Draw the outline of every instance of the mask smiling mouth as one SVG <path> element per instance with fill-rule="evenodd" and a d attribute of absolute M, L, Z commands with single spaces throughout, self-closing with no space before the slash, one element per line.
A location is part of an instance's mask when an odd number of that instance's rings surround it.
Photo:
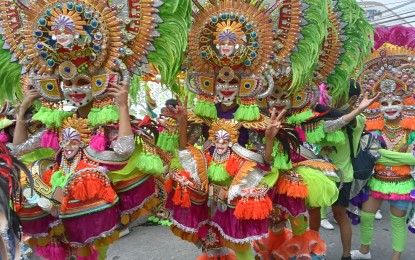
<path fill-rule="evenodd" d="M 223 96 L 227 98 L 230 98 L 235 92 L 236 91 L 228 90 L 222 90 L 220 91 Z"/>
<path fill-rule="evenodd" d="M 394 110 L 392 111 L 386 111 L 384 112 L 390 116 L 394 115 L 399 111 Z"/>
<path fill-rule="evenodd" d="M 79 93 L 75 94 L 69 94 L 68 96 L 75 102 L 80 102 L 86 98 L 86 94 L 82 93 Z"/>

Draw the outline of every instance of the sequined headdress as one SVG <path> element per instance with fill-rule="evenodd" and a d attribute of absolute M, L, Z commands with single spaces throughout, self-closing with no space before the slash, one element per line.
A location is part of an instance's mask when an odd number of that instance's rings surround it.
<path fill-rule="evenodd" d="M 118 121 L 119 115 L 111 97 L 105 93 L 109 83 L 116 83 L 121 80 L 129 84 L 132 73 L 138 75 L 149 73 L 149 65 L 156 67 L 162 76 L 162 82 L 174 88 L 177 75 L 180 71 L 181 57 L 186 48 L 187 38 L 187 31 L 190 25 L 191 0 L 174 0 L 164 3 L 159 0 L 123 0 L 107 1 L 95 0 L 89 1 L 81 0 L 67 1 L 55 0 L 49 1 L 35 0 L 28 3 L 10 0 L 0 0 L 1 26 L 5 40 L 4 48 L 9 48 L 13 55 L 11 61 L 18 61 L 29 78 L 42 95 L 43 108 L 33 118 L 42 122 L 50 129 L 60 128 L 63 119 L 71 114 L 62 111 L 62 102 L 66 92 L 72 85 L 92 93 L 80 105 L 93 101 L 94 107 L 88 117 L 90 125 L 94 127 Z"/>
<path fill-rule="evenodd" d="M 381 112 L 381 103 L 389 99 L 398 99 L 403 101 L 403 109 L 401 115 L 401 126 L 405 129 L 415 130 L 415 100 L 413 96 L 415 72 L 415 54 L 413 37 L 409 37 L 410 33 L 415 33 L 415 29 L 401 26 L 396 26 L 385 30 L 385 28 L 377 28 L 376 33 L 376 45 L 378 48 L 374 50 L 371 56 L 366 62 L 363 71 L 358 80 L 362 89 L 362 93 L 369 92 L 370 96 L 375 96 L 378 92 L 380 95 L 378 101 L 371 105 L 365 112 L 367 119 L 366 126 L 367 130 L 379 130 L 383 129 L 385 122 L 384 116 Z M 400 36 L 407 35 L 407 38 Z"/>

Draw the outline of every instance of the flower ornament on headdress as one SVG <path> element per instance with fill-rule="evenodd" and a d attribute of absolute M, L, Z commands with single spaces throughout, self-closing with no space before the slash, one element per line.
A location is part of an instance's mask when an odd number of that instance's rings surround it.
<path fill-rule="evenodd" d="M 215 121 L 211 124 L 209 131 L 209 139 L 213 142 L 223 140 L 221 141 L 226 140 L 232 143 L 236 143 L 238 140 L 239 134 L 238 129 L 240 128 L 240 124 L 236 121 L 223 119 L 220 119 Z"/>
<path fill-rule="evenodd" d="M 71 141 L 74 140 L 81 142 L 82 142 L 86 145 L 88 145 L 90 140 L 91 129 L 89 128 L 87 119 L 78 118 L 76 115 L 72 115 L 72 116 L 65 119 L 62 128 L 60 137 L 60 141 L 66 143 Z"/>
<path fill-rule="evenodd" d="M 371 105 L 365 112 L 367 119 L 366 126 L 367 130 L 381 130 L 385 125 L 385 121 L 397 119 L 402 119 L 400 124 L 404 129 L 415 130 L 415 101 L 413 97 L 415 72 L 415 59 L 414 61 L 415 52 L 413 49 L 406 46 L 405 42 L 401 42 L 404 46 L 398 46 L 390 44 L 386 38 L 378 36 L 377 39 L 382 40 L 383 44 L 378 49 L 373 52 L 371 56 L 366 62 L 362 73 L 358 79 L 363 92 L 369 92 L 371 97 L 380 92 L 379 100 Z M 401 33 L 396 28 L 392 27 L 389 31 L 384 32 L 383 28 L 377 29 L 377 33 L 386 33 L 393 43 L 394 35 Z"/>

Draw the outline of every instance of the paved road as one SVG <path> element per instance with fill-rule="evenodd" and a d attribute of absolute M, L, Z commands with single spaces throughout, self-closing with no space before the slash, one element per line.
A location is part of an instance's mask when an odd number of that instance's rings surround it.
<path fill-rule="evenodd" d="M 181 240 L 173 235 L 167 227 L 159 226 L 141 226 L 139 225 L 132 228 L 132 232 L 127 236 L 122 238 L 115 244 L 111 247 L 107 259 L 116 260 L 168 260 L 173 259 L 190 260 L 194 259 L 199 255 L 201 251 L 193 245 Z M 391 244 L 390 222 L 389 224 L 388 204 L 385 202 L 382 208 L 383 219 L 375 222 L 375 234 L 372 251 L 372 260 L 389 260 L 392 253 Z M 341 245 L 338 226 L 333 221 L 331 212 L 328 212 L 328 217 L 335 226 L 335 230 L 331 231 L 321 230 L 322 236 L 327 245 L 327 249 L 326 259 L 331 260 L 338 260 L 341 256 Z M 402 260 L 415 260 L 415 234 L 409 233 L 407 248 L 401 259 Z M 359 244 L 359 228 L 357 226 L 353 228 L 353 248 L 357 248 Z"/>

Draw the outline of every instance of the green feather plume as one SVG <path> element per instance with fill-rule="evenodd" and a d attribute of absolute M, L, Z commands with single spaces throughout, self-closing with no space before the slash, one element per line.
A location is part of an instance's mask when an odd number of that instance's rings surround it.
<path fill-rule="evenodd" d="M 336 12 L 341 12 L 341 17 L 340 18 L 342 23 L 346 23 L 342 33 L 345 37 L 342 47 L 344 51 L 339 58 L 340 64 L 335 67 L 334 71 L 327 79 L 327 83 L 333 87 L 332 95 L 334 100 L 337 100 L 349 91 L 349 80 L 355 73 L 356 69 L 360 70 L 364 62 L 370 55 L 373 44 L 373 37 L 374 29 L 372 25 L 370 25 L 365 16 L 365 12 L 358 4 L 355 0 L 338 0 L 336 5 L 334 7 Z M 356 79 L 357 75 L 354 76 Z"/>
<path fill-rule="evenodd" d="M 307 81 L 312 75 L 316 64 L 318 60 L 321 48 L 321 44 L 327 32 L 328 22 L 327 0 L 304 0 L 305 5 L 308 6 L 304 11 L 305 14 L 303 18 L 306 22 L 301 31 L 302 39 L 296 44 L 297 50 L 291 56 L 292 80 L 290 88 L 290 92 L 296 92 L 306 85 Z"/>
<path fill-rule="evenodd" d="M 155 38 L 153 44 L 156 50 L 149 53 L 148 59 L 150 63 L 156 66 L 160 72 L 162 83 L 168 85 L 172 91 L 177 93 L 181 91 L 176 81 L 176 77 L 181 70 L 181 66 L 184 58 L 184 54 L 187 47 L 187 34 L 191 25 L 191 0 L 171 0 L 165 2 L 160 8 L 160 13 L 158 14 L 163 21 L 156 30 L 160 33 L 160 37 Z"/>
<path fill-rule="evenodd" d="M 12 103 L 14 103 L 18 100 L 22 100 L 23 96 L 21 81 L 20 79 L 22 67 L 18 62 L 10 62 L 12 55 L 9 50 L 3 49 L 4 41 L 0 39 L 0 101 L 0 105 L 3 106 L 5 101 L 8 100 Z"/>

